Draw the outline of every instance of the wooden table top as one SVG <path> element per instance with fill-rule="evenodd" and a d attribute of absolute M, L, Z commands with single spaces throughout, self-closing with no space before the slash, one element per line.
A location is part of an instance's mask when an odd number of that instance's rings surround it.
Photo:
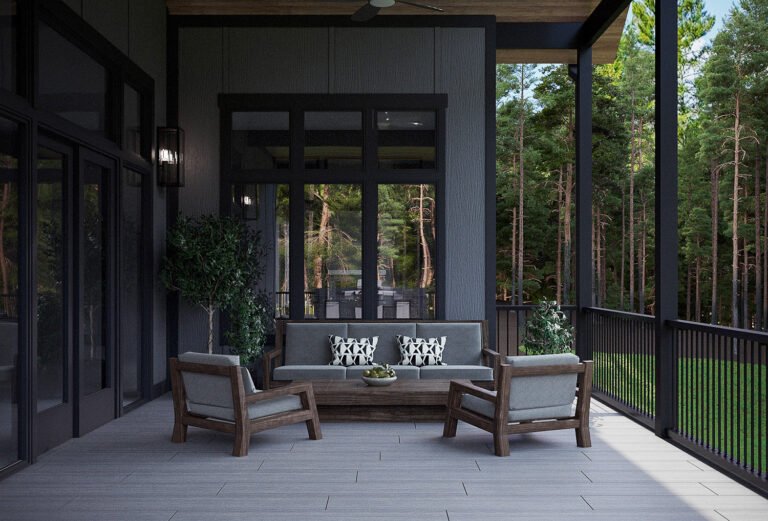
<path fill-rule="evenodd" d="M 445 405 L 449 388 L 450 380 L 419 380 L 399 379 L 389 386 L 379 387 L 366 385 L 361 379 L 348 380 L 313 381 L 313 389 L 318 405 Z"/>

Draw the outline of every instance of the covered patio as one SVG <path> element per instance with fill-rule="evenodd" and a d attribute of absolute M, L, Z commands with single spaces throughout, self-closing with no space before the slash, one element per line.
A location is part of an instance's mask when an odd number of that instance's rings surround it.
<path fill-rule="evenodd" d="M 766 415 L 766 334 L 684 322 L 678 318 L 678 256 L 677 223 L 677 35 L 675 2 L 656 2 L 655 317 L 593 307 L 592 238 L 592 69 L 614 59 L 630 0 L 442 2 L 443 14 L 399 2 L 362 24 L 349 17 L 363 2 L 259 2 L 243 0 L 0 1 L 4 30 L 0 35 L 0 178 L 15 204 L 4 205 L 3 261 L 8 267 L 0 343 L 0 520 L 110 521 L 175 521 L 249 519 L 493 520 L 510 519 L 764 520 L 768 515 L 767 482 Z M 172 412 L 168 360 L 186 351 L 204 351 L 208 330 L 199 310 L 163 287 L 158 275 L 167 233 L 178 218 L 211 214 L 237 217 L 261 234 L 271 252 L 263 283 L 279 318 L 319 320 L 486 320 L 490 330 L 489 345 L 504 355 L 516 355 L 524 307 L 497 306 L 495 298 L 496 63 L 566 63 L 575 85 L 575 306 L 568 309 L 576 329 L 576 353 L 595 362 L 591 448 L 576 448 L 571 430 L 511 436 L 509 459 L 493 456 L 491 436 L 461 423 L 456 439 L 443 439 L 439 422 L 323 422 L 324 439 L 309 442 L 300 424 L 253 435 L 248 457 L 231 458 L 232 436 L 191 429 L 186 445 L 171 444 Z M 394 262 L 382 262 L 384 228 L 399 218 L 385 215 L 392 200 L 404 216 L 417 204 L 421 228 L 397 228 L 398 246 L 414 253 L 415 267 L 395 285 Z M 681 390 L 697 389 L 703 377 L 691 357 L 733 368 L 748 362 L 756 378 L 739 371 L 681 400 Z M 336 265 L 312 251 L 333 226 L 354 252 Z M 332 222 L 321 186 L 342 187 L 344 200 Z M 216 320 L 215 350 L 225 352 L 224 325 Z M 750 403 L 750 416 L 739 414 L 742 401 Z"/>
<path fill-rule="evenodd" d="M 494 457 L 490 435 L 462 423 L 456 439 L 442 439 L 442 423 L 413 423 L 323 422 L 324 440 L 307 440 L 304 425 L 287 426 L 253 436 L 248 457 L 231 458 L 231 436 L 191 428 L 187 444 L 170 443 L 172 404 L 166 396 L 42 456 L 37 464 L 5 480 L 0 487 L 0 519 L 11 521 L 110 521 L 347 520 L 499 521 L 512 519 L 571 520 L 672 520 L 763 521 L 768 510 L 768 501 L 685 452 L 654 436 L 651 432 L 604 405 L 594 403 L 591 416 L 592 448 L 576 449 L 572 430 L 511 436 L 509 458 Z"/>

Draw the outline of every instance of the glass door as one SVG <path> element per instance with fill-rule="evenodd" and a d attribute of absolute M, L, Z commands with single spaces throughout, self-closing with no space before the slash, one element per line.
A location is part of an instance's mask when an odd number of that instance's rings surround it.
<path fill-rule="evenodd" d="M 73 416 L 74 406 L 72 380 L 73 364 L 70 321 L 68 319 L 70 306 L 71 282 L 68 259 L 71 258 L 72 242 L 66 216 L 71 212 L 68 193 L 73 170 L 72 149 L 60 143 L 40 136 L 37 154 L 37 177 L 34 198 L 34 222 L 35 244 L 34 271 L 36 295 L 35 333 L 33 360 L 36 366 L 36 408 L 37 412 L 36 453 L 42 453 L 72 437 L 74 430 Z"/>
<path fill-rule="evenodd" d="M 113 240 L 115 199 L 114 194 L 115 167 L 113 161 L 88 151 L 82 151 L 81 156 L 78 189 L 78 210 L 76 214 L 76 231 L 79 241 L 76 253 L 77 300 L 76 337 L 79 375 L 77 383 L 79 402 L 78 427 L 77 432 L 81 436 L 115 417 L 115 390 L 113 325 L 114 307 L 113 302 L 114 288 L 112 267 L 114 263 Z"/>

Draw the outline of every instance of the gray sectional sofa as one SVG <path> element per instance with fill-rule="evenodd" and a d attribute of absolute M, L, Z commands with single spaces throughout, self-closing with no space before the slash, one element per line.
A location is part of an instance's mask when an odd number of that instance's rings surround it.
<path fill-rule="evenodd" d="M 354 338 L 378 336 L 378 344 L 374 354 L 374 363 L 387 363 L 395 367 L 399 379 L 463 379 L 477 381 L 493 381 L 492 355 L 496 354 L 487 350 L 487 323 L 483 321 L 373 321 L 369 320 L 331 321 L 306 320 L 302 321 L 278 321 L 275 349 L 264 354 L 264 387 L 268 389 L 272 381 L 296 381 L 358 379 L 369 366 L 358 366 L 346 367 L 329 365 L 331 358 L 329 335 Z M 428 338 L 446 336 L 442 366 L 401 366 L 397 335 Z"/>

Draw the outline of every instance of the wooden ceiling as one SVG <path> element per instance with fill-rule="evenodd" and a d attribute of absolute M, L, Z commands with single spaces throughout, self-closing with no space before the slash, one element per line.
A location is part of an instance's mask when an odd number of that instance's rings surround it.
<path fill-rule="evenodd" d="M 443 14 L 398 3 L 393 7 L 381 9 L 380 16 L 403 15 L 438 16 L 494 15 L 499 23 L 554 22 L 584 22 L 601 0 L 423 0 L 444 9 Z M 303 15 L 350 16 L 356 9 L 364 4 L 366 0 L 166 0 L 170 15 Z M 497 63 L 575 63 L 576 50 L 562 49 L 528 49 L 522 50 L 505 49 L 497 51 Z M 608 63 L 614 60 L 626 17 L 626 10 L 596 43 L 593 48 L 593 63 Z"/>

